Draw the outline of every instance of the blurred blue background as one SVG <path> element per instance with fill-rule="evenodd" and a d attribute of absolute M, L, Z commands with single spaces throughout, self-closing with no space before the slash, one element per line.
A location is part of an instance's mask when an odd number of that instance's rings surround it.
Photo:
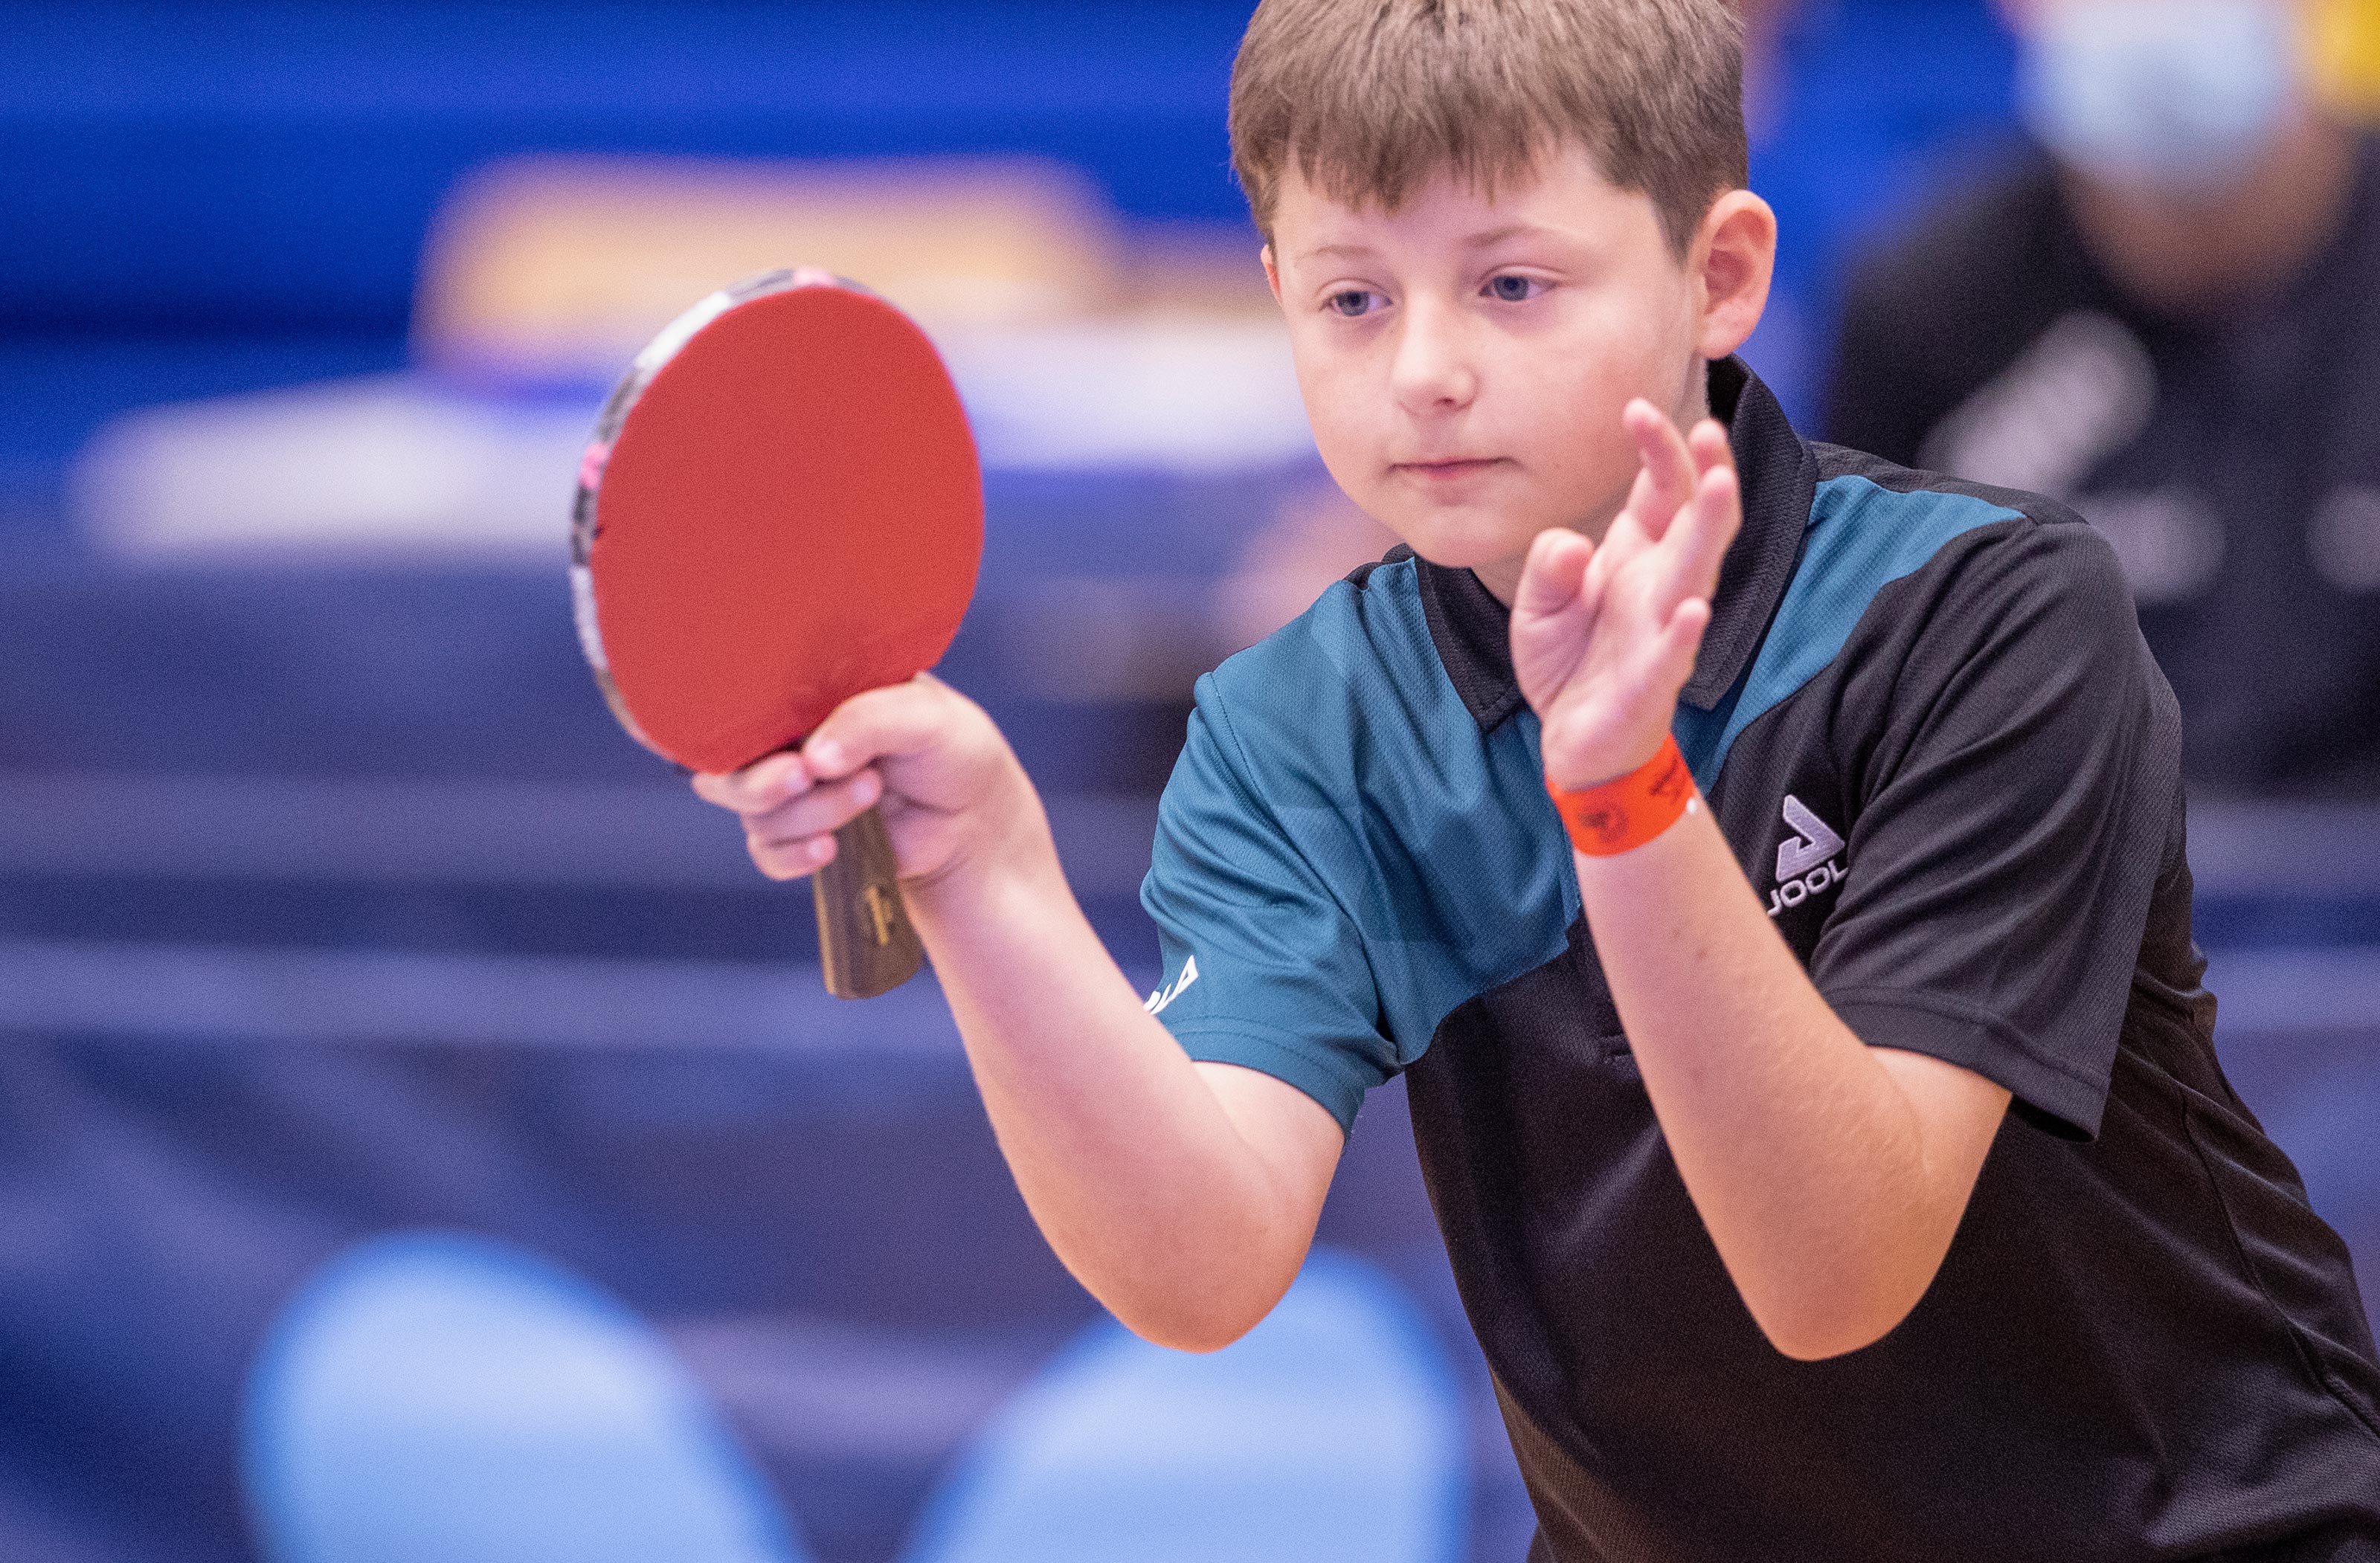
<path fill-rule="evenodd" d="M 990 517 L 982 592 L 943 673 L 993 710 L 1046 794 L 1075 885 L 1126 972 L 1153 980 L 1157 948 L 1135 898 L 1194 676 L 1372 551 L 1375 539 L 1335 504 L 1288 411 L 1221 126 L 1241 4 L 22 4 L 0 13 L 0 1557 L 74 1560 L 500 1557 L 1518 1557 L 1532 1523 L 1421 1193 L 1396 1086 L 1367 1105 L 1323 1224 L 1324 1254 L 1278 1324 L 1218 1359 L 1162 1359 L 1113 1334 L 1042 1245 L 1007 1180 L 930 981 L 859 1007 L 819 988 L 807 892 L 761 881 L 733 829 L 613 727 L 576 653 L 562 569 L 570 468 L 601 386 L 584 357 L 637 313 L 635 288 L 558 325 L 503 312 L 542 234 L 597 219 L 537 202 L 593 169 L 625 250 L 678 240 L 651 181 L 754 159 L 796 207 L 817 161 L 961 159 L 1079 253 L 1081 300 L 929 309 L 986 432 Z M 2228 1068 L 2380 1284 L 2380 816 L 2365 806 L 2207 800 L 2192 844 Z M 2011 49 L 1978 0 L 1834 0 L 1791 17 L 1757 88 L 1755 178 L 1785 223 L 1779 300 L 1749 356 L 1804 419 L 1815 410 L 1838 280 L 1859 242 L 2010 133 Z M 1094 440 L 1082 409 L 1122 375 L 1137 389 Z M 1252 364 L 1273 399 L 1233 395 Z"/>

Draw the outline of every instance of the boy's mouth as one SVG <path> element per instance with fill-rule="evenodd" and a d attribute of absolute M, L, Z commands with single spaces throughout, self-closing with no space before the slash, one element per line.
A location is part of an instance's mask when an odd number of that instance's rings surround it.
<path fill-rule="evenodd" d="M 1416 476 L 1426 480 L 1448 481 L 1482 473 L 1502 464 L 1502 458 L 1451 458 L 1395 464 L 1393 470 Z"/>

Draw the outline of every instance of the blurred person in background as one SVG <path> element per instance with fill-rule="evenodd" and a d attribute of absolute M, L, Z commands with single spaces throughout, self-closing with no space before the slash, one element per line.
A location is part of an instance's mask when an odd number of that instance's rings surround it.
<path fill-rule="evenodd" d="M 2145 634 L 2184 708 L 2186 772 L 2197 787 L 2220 792 L 2380 794 L 2380 383 L 2368 368 L 2380 344 L 2380 145 L 2318 106 L 2304 45 L 2306 10 L 2293 0 L 1998 0 L 2021 43 L 2021 114 L 2037 144 L 1983 188 L 1966 190 L 1855 273 L 1845 301 L 1827 416 L 1828 438 L 1906 463 L 2066 498 L 2110 539 L 2130 576 Z"/>

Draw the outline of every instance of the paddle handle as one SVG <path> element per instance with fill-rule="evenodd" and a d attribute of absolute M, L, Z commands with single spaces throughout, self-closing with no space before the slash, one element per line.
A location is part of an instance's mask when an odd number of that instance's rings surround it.
<path fill-rule="evenodd" d="M 872 806 L 835 831 L 836 856 L 812 877 L 822 965 L 827 990 L 840 999 L 866 999 L 886 992 L 914 975 L 923 962 L 922 947 L 906 912 L 898 884 L 895 854 L 879 810 Z"/>

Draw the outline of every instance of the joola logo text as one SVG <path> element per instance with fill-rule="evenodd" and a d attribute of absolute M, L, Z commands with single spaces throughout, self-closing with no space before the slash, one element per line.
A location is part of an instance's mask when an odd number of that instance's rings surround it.
<path fill-rule="evenodd" d="M 1196 980 L 1198 975 L 1195 956 L 1185 958 L 1184 963 L 1177 977 L 1171 985 L 1150 994 L 1144 1007 L 1151 1014 L 1160 1013 Z"/>
<path fill-rule="evenodd" d="M 1779 846 L 1776 863 L 1778 883 L 1769 899 L 1768 915 L 1772 919 L 1840 883 L 1843 871 L 1838 857 L 1844 846 L 1843 838 L 1790 794 L 1783 801 L 1782 818 L 1795 834 Z"/>

